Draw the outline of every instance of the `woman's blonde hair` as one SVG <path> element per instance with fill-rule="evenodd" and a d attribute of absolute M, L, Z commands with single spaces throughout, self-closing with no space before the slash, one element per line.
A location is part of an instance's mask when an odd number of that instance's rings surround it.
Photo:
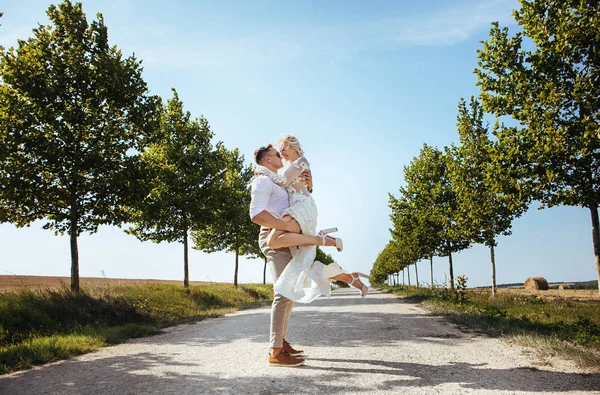
<path fill-rule="evenodd" d="M 293 136 L 289 135 L 283 135 L 277 144 L 280 150 L 286 149 L 289 148 L 293 149 L 297 152 L 299 156 L 303 156 L 303 151 L 299 142 L 297 138 Z"/>

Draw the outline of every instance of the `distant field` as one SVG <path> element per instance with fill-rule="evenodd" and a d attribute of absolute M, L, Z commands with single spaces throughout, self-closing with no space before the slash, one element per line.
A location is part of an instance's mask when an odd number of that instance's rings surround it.
<path fill-rule="evenodd" d="M 596 290 L 590 289 L 570 289 L 564 290 L 552 289 L 543 291 L 541 290 L 530 290 L 510 288 L 502 288 L 497 290 L 501 294 L 533 295 L 551 299 L 566 298 L 580 300 L 600 300 L 600 296 L 597 289 Z M 489 290 L 473 289 L 473 291 L 490 292 Z"/>
<path fill-rule="evenodd" d="M 0 292 L 7 291 L 13 291 L 19 289 L 54 288 L 59 288 L 63 286 L 70 287 L 70 277 L 34 276 L 6 275 L 0 275 Z M 166 280 L 144 279 L 125 279 L 103 278 L 88 278 L 80 277 L 80 287 L 109 287 L 125 285 L 140 285 L 152 283 L 163 284 L 183 284 L 183 280 Z M 189 281 L 191 285 L 207 284 L 208 282 Z"/>

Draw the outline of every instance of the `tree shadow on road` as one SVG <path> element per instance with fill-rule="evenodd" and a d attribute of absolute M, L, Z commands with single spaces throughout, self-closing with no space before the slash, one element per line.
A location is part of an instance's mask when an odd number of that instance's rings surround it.
<path fill-rule="evenodd" d="M 339 293 L 329 300 L 298 307 L 294 310 L 289 336 L 291 341 L 308 348 L 309 360 L 305 366 L 294 369 L 268 368 L 263 363 L 268 345 L 269 309 L 246 310 L 238 314 L 169 329 L 170 333 L 134 340 L 159 352 L 140 352 L 123 355 L 110 355 L 110 350 L 104 350 L 95 355 L 81 357 L 0 378 L 0 394 L 27 394 L 39 392 L 66 394 L 157 394 L 240 393 L 266 394 L 279 393 L 343 393 L 368 392 L 368 383 L 376 383 L 373 390 L 383 393 L 420 391 L 449 384 L 463 389 L 542 392 L 591 391 L 600 389 L 600 375 L 545 371 L 530 367 L 492 368 L 485 364 L 446 361 L 441 365 L 388 360 L 369 357 L 353 358 L 310 357 L 311 348 L 319 350 L 349 347 L 347 354 L 351 355 L 361 347 L 370 347 L 375 351 L 392 347 L 401 352 L 404 344 L 412 344 L 414 350 L 419 350 L 419 343 L 435 343 L 453 347 L 472 341 L 472 335 L 464 333 L 441 318 L 417 309 L 403 309 L 399 312 L 354 311 L 359 304 L 398 303 L 394 298 L 348 298 L 349 293 Z M 252 346 L 242 350 L 241 354 L 220 355 L 221 350 L 237 350 L 237 343 L 251 342 Z M 177 356 L 177 352 L 186 352 L 185 357 Z M 213 349 L 222 344 L 223 349 Z"/>
<path fill-rule="evenodd" d="M 334 297 L 306 305 L 295 305 L 290 324 L 289 340 L 304 346 L 334 346 L 343 341 L 345 346 L 352 347 L 373 346 L 378 347 L 395 346 L 404 341 L 455 345 L 456 341 L 462 338 L 469 342 L 473 334 L 466 335 L 456 326 L 437 316 L 411 306 L 405 309 L 403 314 L 378 312 L 375 308 L 372 312 L 353 312 L 358 305 L 398 303 L 397 299 L 387 298 L 370 299 L 364 298 L 348 298 L 345 293 L 340 296 L 334 294 Z M 198 323 L 184 325 L 171 329 L 168 334 L 134 340 L 137 342 L 163 344 L 182 344 L 194 347 L 211 347 L 243 340 L 249 340 L 263 347 L 267 346 L 270 315 L 270 308 L 264 308 L 245 311 L 225 318 L 208 319 Z M 318 327 L 318 337 L 314 334 Z M 231 327 L 238 328 L 232 332 Z"/>
<path fill-rule="evenodd" d="M 417 363 L 362 359 L 311 358 L 304 367 L 292 369 L 265 368 L 262 372 L 253 372 L 245 368 L 243 362 L 231 367 L 229 372 L 208 373 L 206 368 L 211 366 L 211 360 L 202 360 L 192 363 L 182 363 L 169 356 L 146 353 L 140 353 L 121 356 L 113 356 L 85 361 L 71 360 L 0 379 L 0 393 L 21 394 L 39 393 L 40 386 L 46 393 L 69 394 L 155 394 L 242 393 L 264 394 L 283 393 L 323 393 L 327 394 L 368 392 L 367 383 L 376 383 L 373 391 L 396 393 L 433 388 L 449 383 L 464 389 L 541 392 L 594 391 L 600 388 L 600 375 L 553 372 L 529 368 L 496 369 L 486 368 L 486 364 L 453 363 L 442 365 L 430 365 Z M 377 375 L 384 375 L 384 380 L 376 380 Z"/>
<path fill-rule="evenodd" d="M 84 361 L 74 359 L 6 376 L 0 378 L 0 394 L 22 395 L 26 394 L 45 393 L 66 395 L 73 394 L 186 394 L 233 393 L 237 394 L 310 393 L 322 393 L 331 394 L 353 392 L 352 388 L 335 381 L 338 374 L 334 372 L 324 372 L 317 380 L 302 367 L 293 369 L 265 368 L 263 374 L 247 374 L 244 364 L 231 364 L 229 372 L 205 373 L 211 365 L 210 359 L 193 363 L 180 363 L 173 357 L 148 353 L 139 353 L 121 356 L 115 356 Z M 282 380 L 286 375 L 294 378 Z"/>
<path fill-rule="evenodd" d="M 324 362 L 327 366 L 316 366 L 308 365 L 304 369 L 334 371 L 344 377 L 357 374 L 378 374 L 403 376 L 403 379 L 385 381 L 378 389 L 382 390 L 389 389 L 423 387 L 431 387 L 447 383 L 457 383 L 463 388 L 486 390 L 546 392 L 583 391 L 596 391 L 600 389 L 600 374 L 567 373 L 541 370 L 530 367 L 520 367 L 504 369 L 487 368 L 485 364 L 473 364 L 461 362 L 453 362 L 443 365 L 432 365 L 402 362 L 391 362 L 379 360 L 347 359 L 340 360 L 321 358 L 312 358 L 311 361 Z M 364 365 L 364 367 L 336 367 L 335 364 L 349 364 Z"/>

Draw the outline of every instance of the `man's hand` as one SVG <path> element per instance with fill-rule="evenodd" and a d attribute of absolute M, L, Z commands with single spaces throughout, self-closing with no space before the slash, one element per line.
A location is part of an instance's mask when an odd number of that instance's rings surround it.
<path fill-rule="evenodd" d="M 313 189 L 312 176 L 310 169 L 306 169 L 308 170 L 304 170 L 301 174 L 301 176 L 307 185 L 307 188 L 310 193 L 312 193 Z"/>

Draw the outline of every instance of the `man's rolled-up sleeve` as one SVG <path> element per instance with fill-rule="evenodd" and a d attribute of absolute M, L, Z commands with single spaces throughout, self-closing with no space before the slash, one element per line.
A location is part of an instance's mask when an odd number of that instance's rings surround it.
<path fill-rule="evenodd" d="M 271 192 L 272 186 L 271 180 L 265 177 L 256 177 L 253 181 L 251 192 L 250 215 L 251 220 L 252 219 L 261 212 L 267 209 Z"/>

